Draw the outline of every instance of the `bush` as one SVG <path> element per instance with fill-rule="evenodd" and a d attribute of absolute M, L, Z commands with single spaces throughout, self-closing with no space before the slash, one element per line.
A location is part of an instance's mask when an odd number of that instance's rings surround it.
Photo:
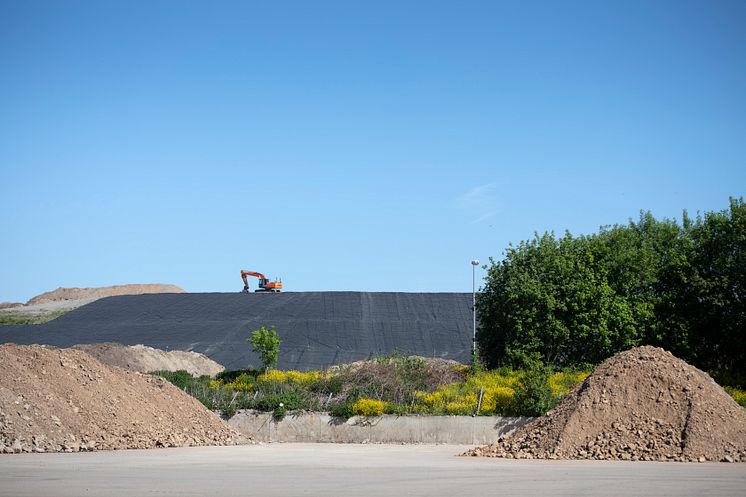
<path fill-rule="evenodd" d="M 257 410 L 266 412 L 275 411 L 282 403 L 285 411 L 292 410 L 306 409 L 310 406 L 307 397 L 297 390 L 288 389 L 288 390 L 272 393 L 265 394 L 260 396 L 252 403 L 251 407 Z"/>
<path fill-rule="evenodd" d="M 156 371 L 149 373 L 153 375 L 162 377 L 174 385 L 183 390 L 195 383 L 195 378 L 190 373 L 185 370 L 179 370 L 174 372 L 170 371 Z"/>
<path fill-rule="evenodd" d="M 354 415 L 353 406 L 362 396 L 362 390 L 359 386 L 354 386 L 347 392 L 346 396 L 338 398 L 337 400 L 328 406 L 328 411 L 331 416 L 346 419 L 348 419 Z"/>
<path fill-rule="evenodd" d="M 407 414 L 407 406 L 398 405 L 390 403 L 386 403 L 384 410 L 384 414 L 395 415 L 399 415 L 399 416 Z"/>
<path fill-rule="evenodd" d="M 259 375 L 263 373 L 263 370 L 251 369 L 240 369 L 238 370 L 226 370 L 219 373 L 215 375 L 215 380 L 220 380 L 226 383 L 232 382 L 239 377 L 247 376 L 255 379 Z"/>
<path fill-rule="evenodd" d="M 356 401 L 352 406 L 352 411 L 355 415 L 368 416 L 381 416 L 384 412 L 388 403 L 383 401 L 371 399 L 361 398 Z"/>
<path fill-rule="evenodd" d="M 553 397 L 550 382 L 550 371 L 546 366 L 539 364 L 534 364 L 522 374 L 515 387 L 515 400 L 517 412 L 521 415 L 528 416 L 542 416 L 552 408 L 557 400 Z"/>
<path fill-rule="evenodd" d="M 245 391 L 240 391 L 223 384 L 222 380 L 214 380 L 206 375 L 196 378 L 182 370 L 177 372 L 159 371 L 149 373 L 164 378 L 196 399 L 210 410 L 220 410 L 226 418 L 232 417 L 238 409 L 247 408 L 251 400 Z"/>
<path fill-rule="evenodd" d="M 261 328 L 253 331 L 251 335 L 247 340 L 254 346 L 253 351 L 259 355 L 265 370 L 269 370 L 277 365 L 281 341 L 273 325 L 268 329 L 263 326 Z"/>
<path fill-rule="evenodd" d="M 729 387 L 724 387 L 725 391 L 740 405 L 746 409 L 746 391 L 737 388 Z"/>
<path fill-rule="evenodd" d="M 282 402 L 278 406 L 274 408 L 273 413 L 273 417 L 275 421 L 281 421 L 285 416 L 287 412 L 287 409 Z"/>
<path fill-rule="evenodd" d="M 328 408 L 328 412 L 330 416 L 344 419 L 348 419 L 352 417 L 354 413 L 352 409 L 353 402 L 343 399 L 338 401 L 331 404 Z"/>

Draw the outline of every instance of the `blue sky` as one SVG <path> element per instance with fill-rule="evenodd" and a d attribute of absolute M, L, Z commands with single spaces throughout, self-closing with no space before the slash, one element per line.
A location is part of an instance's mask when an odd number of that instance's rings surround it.
<path fill-rule="evenodd" d="M 746 3 L 740 1 L 464 2 L 378 2 L 1 1 L 0 6 L 0 234 L 0 301 L 24 301 L 38 293 L 60 287 L 160 282 L 177 284 L 189 291 L 241 291 L 240 268 L 282 277 L 287 290 L 471 291 L 471 258 L 500 257 L 506 246 L 547 230 L 589 233 L 606 224 L 623 223 L 649 208 L 658 218 L 726 208 L 729 196 L 744 196 L 746 167 Z"/>

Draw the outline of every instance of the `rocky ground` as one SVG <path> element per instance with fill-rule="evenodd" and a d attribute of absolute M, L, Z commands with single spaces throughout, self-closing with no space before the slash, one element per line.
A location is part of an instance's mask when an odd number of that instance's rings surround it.
<path fill-rule="evenodd" d="M 204 445 L 231 445 L 245 441 L 221 419 L 197 401 L 163 379 L 103 364 L 81 350 L 7 344 L 0 347 L 0 453 L 37 452 L 74 452 L 84 450 L 166 447 Z"/>
<path fill-rule="evenodd" d="M 185 370 L 194 376 L 200 376 L 204 375 L 213 376 L 225 369 L 224 367 L 201 353 L 174 350 L 166 351 L 142 345 L 128 346 L 114 343 L 76 345 L 72 348 L 82 350 L 105 364 L 145 373 L 155 371 L 172 371 Z"/>
<path fill-rule="evenodd" d="M 644 346 L 618 354 L 602 364 L 552 411 L 497 443 L 469 451 L 465 455 L 527 459 L 585 459 L 702 462 L 709 461 L 746 462 L 746 411 L 705 373 L 659 348 Z"/>

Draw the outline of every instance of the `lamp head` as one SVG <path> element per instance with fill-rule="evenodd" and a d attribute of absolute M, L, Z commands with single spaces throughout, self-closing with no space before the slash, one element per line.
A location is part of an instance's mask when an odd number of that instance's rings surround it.
<path fill-rule="evenodd" d="M 473 259 L 475 260 L 471 260 L 471 264 L 475 266 L 479 265 L 480 261 L 477 259 Z"/>

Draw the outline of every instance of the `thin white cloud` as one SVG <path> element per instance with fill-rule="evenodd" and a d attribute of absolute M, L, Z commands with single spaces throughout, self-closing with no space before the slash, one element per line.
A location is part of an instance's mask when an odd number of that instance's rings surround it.
<path fill-rule="evenodd" d="M 468 191 L 456 197 L 454 204 L 459 209 L 467 212 L 471 215 L 476 217 L 469 224 L 476 224 L 490 218 L 499 212 L 497 197 L 497 183 L 487 183 L 475 187 Z"/>
<path fill-rule="evenodd" d="M 498 211 L 496 210 L 487 213 L 471 221 L 470 220 L 470 224 L 477 224 L 496 215 Z"/>

